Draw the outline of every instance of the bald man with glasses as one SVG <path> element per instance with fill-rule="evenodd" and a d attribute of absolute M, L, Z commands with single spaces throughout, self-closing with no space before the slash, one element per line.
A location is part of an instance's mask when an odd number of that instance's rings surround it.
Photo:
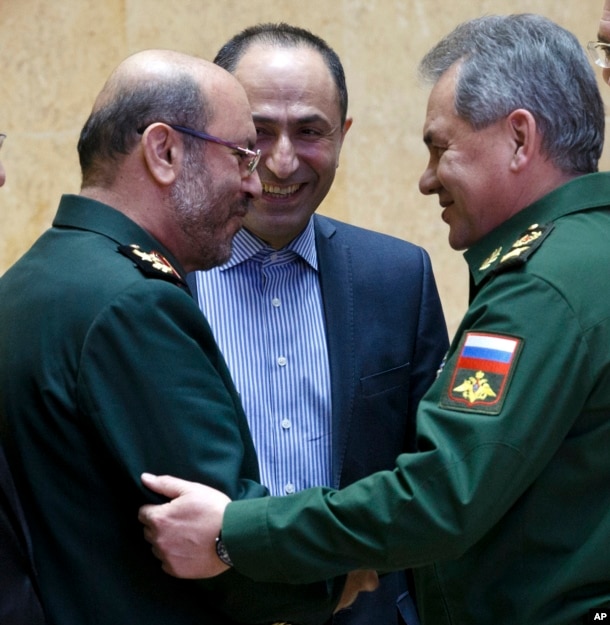
<path fill-rule="evenodd" d="M 214 483 L 235 498 L 262 495 L 255 450 L 237 391 L 206 321 L 184 281 L 187 271 L 209 268 L 229 258 L 232 239 L 262 185 L 257 172 L 256 133 L 245 91 L 228 72 L 202 59 L 167 50 L 150 50 L 131 55 L 116 68 L 97 98 L 77 143 L 82 175 L 81 193 L 62 196 L 53 224 L 0 279 L 0 437 L 30 528 L 42 599 L 49 623 L 65 625 L 176 625 L 296 622 L 302 625 L 321 623 L 353 596 L 343 577 L 308 585 L 254 583 L 236 572 L 212 582 L 182 582 L 163 573 L 144 540 L 135 516 L 139 505 L 159 499 L 141 484 L 140 472 L 151 467 Z"/>

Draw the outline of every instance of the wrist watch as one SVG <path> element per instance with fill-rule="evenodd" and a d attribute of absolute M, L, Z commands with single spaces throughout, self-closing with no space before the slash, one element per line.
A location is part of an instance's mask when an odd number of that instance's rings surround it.
<path fill-rule="evenodd" d="M 234 566 L 232 561 L 224 544 L 222 540 L 222 532 L 220 532 L 217 538 L 215 543 L 216 553 L 219 559 L 225 564 L 230 567 Z"/>

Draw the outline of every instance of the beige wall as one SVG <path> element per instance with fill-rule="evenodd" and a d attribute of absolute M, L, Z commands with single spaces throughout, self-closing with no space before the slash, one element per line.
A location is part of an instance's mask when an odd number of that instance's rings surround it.
<path fill-rule="evenodd" d="M 354 123 L 345 144 L 337 180 L 320 212 L 363 226 L 387 232 L 423 245 L 431 253 L 450 329 L 454 331 L 466 307 L 467 272 L 460 254 L 447 248 L 447 227 L 440 221 L 437 201 L 418 195 L 417 180 L 427 157 L 420 135 L 427 94 L 417 83 L 414 72 L 417 61 L 433 43 L 460 21 L 486 13 L 530 11 L 544 14 L 574 32 L 583 43 L 594 37 L 603 0 L 329 0 L 0 0 L 1 94 L 2 109 L 0 129 L 9 135 L 2 152 L 8 182 L 0 195 L 0 274 L 18 258 L 51 222 L 61 192 L 79 192 L 79 174 L 75 143 L 95 96 L 112 68 L 127 55 L 143 48 L 164 47 L 212 58 L 218 47 L 239 29 L 260 21 L 286 21 L 312 30 L 327 40 L 341 56 L 345 66 Z M 610 99 L 610 89 L 606 88 L 603 96 Z M 609 168 L 606 155 L 602 167 Z"/>

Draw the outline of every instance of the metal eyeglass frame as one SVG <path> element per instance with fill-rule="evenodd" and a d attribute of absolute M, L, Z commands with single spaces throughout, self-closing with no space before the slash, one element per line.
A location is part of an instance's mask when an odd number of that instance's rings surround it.
<path fill-rule="evenodd" d="M 251 157 L 251 160 L 247 164 L 248 175 L 252 175 L 256 169 L 261 157 L 261 149 L 253 150 L 240 146 L 236 144 L 202 132 L 184 126 L 173 124 L 167 124 L 172 128 L 178 131 L 195 137 L 204 140 L 219 144 L 229 148 L 235 151 L 243 157 Z"/>
<path fill-rule="evenodd" d="M 610 43 L 599 41 L 591 41 L 586 45 L 591 58 L 596 65 L 605 69 L 610 69 Z"/>

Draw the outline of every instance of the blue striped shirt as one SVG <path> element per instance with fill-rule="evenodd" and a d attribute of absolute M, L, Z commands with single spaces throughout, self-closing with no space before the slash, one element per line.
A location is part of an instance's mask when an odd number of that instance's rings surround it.
<path fill-rule="evenodd" d="M 262 483 L 275 495 L 285 495 L 314 485 L 331 485 L 331 410 L 329 366 L 313 224 L 311 219 L 305 230 L 285 248 L 276 251 L 243 228 L 234 239 L 232 257 L 226 264 L 208 271 L 196 273 L 199 304 L 209 322 L 241 396 L 259 459 Z"/>

